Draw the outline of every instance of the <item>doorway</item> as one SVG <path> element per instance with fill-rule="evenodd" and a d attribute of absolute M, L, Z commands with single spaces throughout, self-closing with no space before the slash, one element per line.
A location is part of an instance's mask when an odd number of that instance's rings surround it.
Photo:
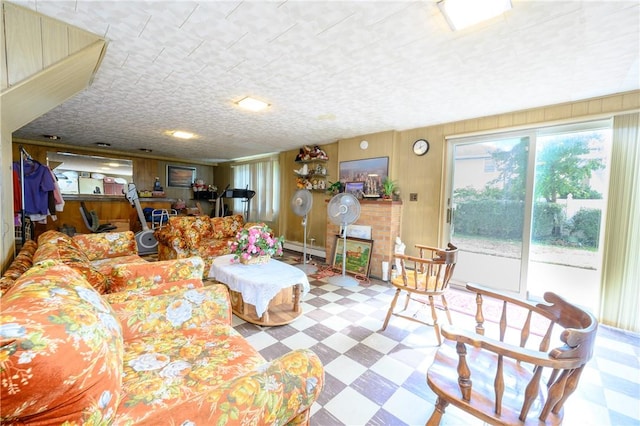
<path fill-rule="evenodd" d="M 545 291 L 552 291 L 597 313 L 599 305 L 603 228 L 608 188 L 611 124 L 609 119 L 595 122 L 536 129 L 513 133 L 448 140 L 450 168 L 447 224 L 451 242 L 460 249 L 459 260 L 453 279 L 460 283 L 472 282 L 531 299 L 541 300 Z"/>

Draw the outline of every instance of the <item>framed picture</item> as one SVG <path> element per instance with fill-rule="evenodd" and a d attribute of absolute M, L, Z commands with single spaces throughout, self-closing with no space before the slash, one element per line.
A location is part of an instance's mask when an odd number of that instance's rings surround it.
<path fill-rule="evenodd" d="M 196 176 L 196 169 L 193 167 L 179 166 L 175 166 L 167 165 L 167 186 L 172 187 L 177 187 L 190 188 L 195 180 Z"/>
<path fill-rule="evenodd" d="M 372 251 L 373 240 L 361 239 L 360 238 L 346 237 L 346 255 L 345 272 L 352 274 L 357 274 L 369 276 L 370 266 Z M 333 267 L 342 269 L 342 262 L 344 247 L 344 240 L 341 236 L 336 236 L 336 241 L 333 259 Z"/>
<path fill-rule="evenodd" d="M 339 180 L 344 183 L 357 182 L 362 182 L 364 186 L 362 190 L 364 197 L 374 197 L 379 196 L 382 192 L 382 183 L 384 179 L 388 174 L 389 157 L 378 157 L 366 159 L 339 162 Z"/>
<path fill-rule="evenodd" d="M 345 187 L 345 193 L 350 193 L 359 198 L 360 194 L 364 192 L 364 182 L 346 182 Z"/>

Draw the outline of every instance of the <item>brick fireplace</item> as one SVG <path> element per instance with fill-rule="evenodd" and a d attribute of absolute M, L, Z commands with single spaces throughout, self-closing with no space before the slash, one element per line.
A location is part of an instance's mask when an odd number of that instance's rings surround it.
<path fill-rule="evenodd" d="M 389 261 L 391 265 L 394 252 L 395 238 L 400 235 L 401 229 L 402 207 L 402 201 L 370 200 L 360 200 L 361 210 L 360 218 L 353 224 L 360 225 L 370 226 L 372 230 L 373 247 L 370 266 L 370 277 L 382 278 L 382 261 Z M 340 227 L 327 219 L 325 246 L 326 250 L 327 262 L 331 264 L 334 254 L 336 237 L 339 233 Z"/>

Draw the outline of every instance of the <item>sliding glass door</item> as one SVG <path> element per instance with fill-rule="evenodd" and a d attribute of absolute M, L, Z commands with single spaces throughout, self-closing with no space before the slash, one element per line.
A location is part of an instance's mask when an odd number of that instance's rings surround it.
<path fill-rule="evenodd" d="M 468 138 L 449 141 L 451 169 L 450 183 L 449 222 L 450 241 L 461 249 L 454 277 L 456 281 L 477 283 L 536 299 L 541 298 L 545 291 L 553 291 L 596 312 L 598 308 L 602 254 L 601 242 L 608 186 L 608 159 L 610 148 L 611 128 L 609 120 L 576 125 L 539 129 L 523 132 L 477 138 Z"/>
<path fill-rule="evenodd" d="M 456 267 L 454 278 L 464 282 L 471 282 L 517 293 L 523 292 L 522 277 L 525 219 L 525 208 L 529 138 L 525 136 L 514 136 L 477 139 L 453 144 L 453 176 L 450 213 L 451 221 L 451 242 L 459 248 L 459 260 Z"/>

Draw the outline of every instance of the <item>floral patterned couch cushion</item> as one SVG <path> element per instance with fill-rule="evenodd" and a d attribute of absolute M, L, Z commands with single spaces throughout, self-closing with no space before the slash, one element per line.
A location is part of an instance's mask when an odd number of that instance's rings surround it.
<path fill-rule="evenodd" d="M 151 335 L 125 342 L 125 372 L 123 382 L 123 389 L 126 395 L 115 420 L 117 424 L 235 425 L 248 424 L 255 425 L 259 424 L 282 425 L 308 411 L 322 389 L 323 368 L 317 356 L 309 351 L 301 350 L 291 352 L 267 364 L 260 355 L 239 333 L 229 326 L 216 325 L 205 329 L 200 328 L 186 331 Z M 157 407 L 170 407 L 170 410 L 158 410 Z"/>
<path fill-rule="evenodd" d="M 0 327 L 0 357 L 2 413 L 1 423 L 19 423 L 24 420 L 31 423 L 46 422 L 53 424 L 68 422 L 96 424 L 107 421 L 115 412 L 120 402 L 124 351 L 121 326 L 112 309 L 86 281 L 81 274 L 68 266 L 49 261 L 28 270 L 2 298 L 2 309 Z"/>
<path fill-rule="evenodd" d="M 244 217 L 240 213 L 235 215 L 227 216 L 220 218 L 210 218 L 213 230 L 210 238 L 219 239 L 223 239 L 234 238 L 237 233 L 244 225 Z"/>
<path fill-rule="evenodd" d="M 187 288 L 181 282 L 181 287 L 171 292 L 138 299 L 132 299 L 121 302 L 114 302 L 118 297 L 111 299 L 111 295 L 107 296 L 107 300 L 111 303 L 121 321 L 125 340 L 153 333 L 166 333 L 178 330 L 206 329 L 219 324 L 230 326 L 231 322 L 231 313 L 229 309 L 229 297 L 225 285 L 217 285 L 195 288 Z"/>
<path fill-rule="evenodd" d="M 37 243 L 33 240 L 27 240 L 16 257 L 7 269 L 0 280 L 0 296 L 5 293 L 8 289 L 12 287 L 16 279 L 20 277 L 25 272 L 33 265 L 33 256 L 37 248 Z"/>
<path fill-rule="evenodd" d="M 108 284 L 107 276 L 101 272 L 90 263 L 85 251 L 76 246 L 71 238 L 66 234 L 56 231 L 47 231 L 38 238 L 38 246 L 33 258 L 33 264 L 36 265 L 53 260 L 71 267 L 81 273 L 98 292 L 102 293 L 106 292 Z"/>
<path fill-rule="evenodd" d="M 85 253 L 90 262 L 100 259 L 114 258 L 133 255 L 137 254 L 137 247 L 135 239 L 135 234 L 131 231 L 123 232 L 96 233 L 92 234 L 79 234 L 72 237 L 73 242 Z"/>
<path fill-rule="evenodd" d="M 231 216 L 211 218 L 207 216 L 184 216 L 170 217 L 166 226 L 158 230 L 154 234 L 159 244 L 158 249 L 158 259 L 163 260 L 176 259 L 194 256 L 201 256 L 205 262 L 204 275 L 208 275 L 212 262 L 216 257 L 230 253 L 229 243 L 235 239 L 237 232 L 245 226 L 243 214 L 236 214 Z"/>
<path fill-rule="evenodd" d="M 131 291 L 142 288 L 152 289 L 156 286 L 169 282 L 174 282 L 179 281 L 184 282 L 189 281 L 193 284 L 203 283 L 201 281 L 203 275 L 204 265 L 202 258 L 196 256 L 188 258 L 168 261 L 133 263 L 127 263 L 114 266 L 111 272 L 111 283 L 109 293 L 127 291 Z M 155 294 L 151 292 L 148 294 Z"/>

